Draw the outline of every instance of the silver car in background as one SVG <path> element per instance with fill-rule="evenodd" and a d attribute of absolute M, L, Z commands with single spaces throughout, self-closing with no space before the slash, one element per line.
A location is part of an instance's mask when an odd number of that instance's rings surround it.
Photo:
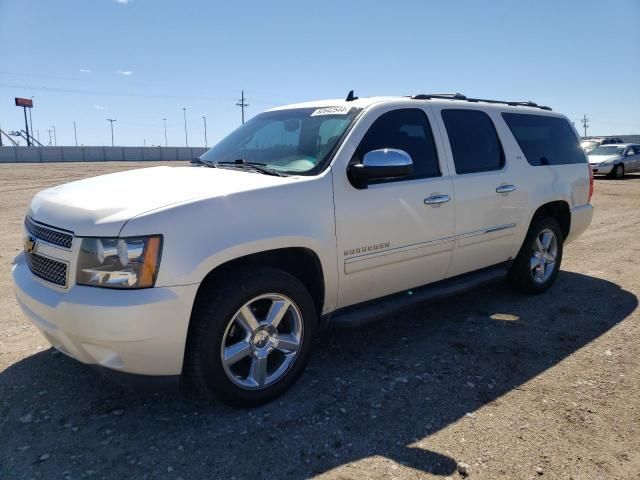
<path fill-rule="evenodd" d="M 640 172 L 640 145 L 636 144 L 613 144 L 598 146 L 587 155 L 594 174 L 606 175 L 612 178 L 623 178 L 626 173 Z"/>
<path fill-rule="evenodd" d="M 595 138 L 585 139 L 581 142 L 581 146 L 587 155 L 592 151 L 599 146 L 603 145 L 616 144 L 624 144 L 623 140 L 617 137 L 593 137 Z"/>

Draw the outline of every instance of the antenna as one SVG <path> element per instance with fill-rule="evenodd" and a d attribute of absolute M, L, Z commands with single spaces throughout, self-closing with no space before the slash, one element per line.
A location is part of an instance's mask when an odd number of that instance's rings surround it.
<path fill-rule="evenodd" d="M 350 90 L 345 100 L 346 102 L 350 102 L 358 99 L 358 97 L 354 96 L 354 90 Z"/>

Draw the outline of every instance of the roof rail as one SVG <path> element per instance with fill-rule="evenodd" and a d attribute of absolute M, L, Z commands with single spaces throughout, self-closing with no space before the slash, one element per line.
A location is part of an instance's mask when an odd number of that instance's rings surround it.
<path fill-rule="evenodd" d="M 526 106 L 551 111 L 552 109 L 547 106 L 542 106 L 530 101 L 505 101 L 485 99 L 473 98 L 466 97 L 465 95 L 458 93 L 438 93 L 434 94 L 422 94 L 414 95 L 410 98 L 418 100 L 441 99 L 460 100 L 475 103 L 480 102 L 494 104 L 503 104 L 511 106 Z"/>

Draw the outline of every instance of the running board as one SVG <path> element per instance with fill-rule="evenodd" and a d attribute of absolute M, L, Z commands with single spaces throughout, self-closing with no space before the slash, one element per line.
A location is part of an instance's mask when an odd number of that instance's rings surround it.
<path fill-rule="evenodd" d="M 436 299 L 467 291 L 484 284 L 492 283 L 504 278 L 508 272 L 512 262 L 507 262 L 498 265 L 448 279 L 424 286 L 394 294 L 378 299 L 340 309 L 328 315 L 324 323 L 329 326 L 344 327 L 355 327 L 378 320 L 400 310 L 425 301 Z"/>

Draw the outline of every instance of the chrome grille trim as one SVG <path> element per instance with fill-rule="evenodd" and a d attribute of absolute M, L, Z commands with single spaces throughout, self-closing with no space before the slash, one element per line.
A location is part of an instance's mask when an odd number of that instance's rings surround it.
<path fill-rule="evenodd" d="M 37 223 L 28 216 L 25 219 L 24 224 L 27 231 L 32 235 L 38 239 L 53 245 L 69 250 L 71 249 L 73 238 L 73 233 L 64 231 Z"/>
<path fill-rule="evenodd" d="M 66 287 L 67 285 L 68 266 L 66 263 L 59 261 L 34 253 L 25 252 L 25 257 L 29 268 L 33 274 L 49 282 L 62 287 Z"/>

